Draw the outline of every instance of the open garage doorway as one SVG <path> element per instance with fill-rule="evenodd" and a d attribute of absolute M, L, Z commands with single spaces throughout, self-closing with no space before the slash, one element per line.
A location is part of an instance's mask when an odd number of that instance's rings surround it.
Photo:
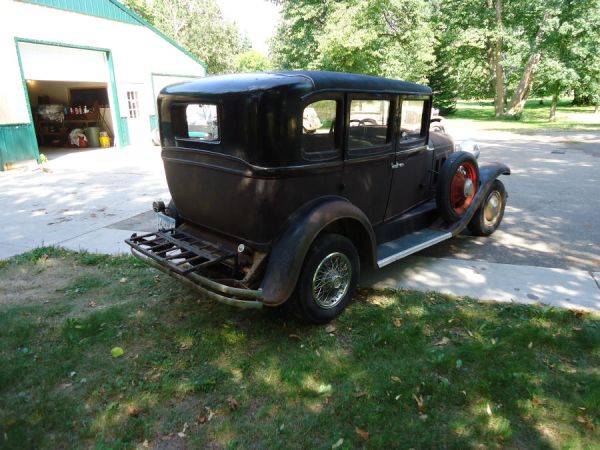
<path fill-rule="evenodd" d="M 33 80 L 27 79 L 27 86 L 28 94 L 34 121 L 35 131 L 40 153 L 44 154 L 49 160 L 74 150 L 82 150 L 101 147 L 111 147 L 114 142 L 114 126 L 111 113 L 107 83 L 89 82 Z"/>
<path fill-rule="evenodd" d="M 74 151 L 81 151 L 93 148 L 110 147 L 115 144 L 116 128 L 115 110 L 110 99 L 115 98 L 106 51 L 77 48 L 66 46 L 28 42 L 18 42 L 23 75 L 26 82 L 28 99 L 40 154 L 44 154 L 49 160 Z"/>

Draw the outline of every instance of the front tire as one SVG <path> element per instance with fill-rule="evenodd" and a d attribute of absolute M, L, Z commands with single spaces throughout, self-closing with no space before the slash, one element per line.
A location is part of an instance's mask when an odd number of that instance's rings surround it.
<path fill-rule="evenodd" d="M 307 322 L 318 324 L 326 323 L 339 316 L 346 307 L 356 290 L 360 269 L 360 260 L 356 249 L 350 240 L 344 236 L 336 234 L 324 234 L 315 240 L 306 257 L 298 282 L 296 296 L 296 310 L 301 319 Z"/>
<path fill-rule="evenodd" d="M 486 198 L 477 211 L 468 225 L 469 231 L 476 236 L 490 236 L 498 227 L 503 218 L 507 197 L 506 190 L 503 184 L 500 180 L 495 180 Z"/>

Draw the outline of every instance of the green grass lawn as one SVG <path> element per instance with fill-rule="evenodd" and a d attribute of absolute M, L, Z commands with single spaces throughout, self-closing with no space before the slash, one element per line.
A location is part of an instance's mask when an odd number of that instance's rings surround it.
<path fill-rule="evenodd" d="M 600 317 L 543 307 L 528 307 L 509 304 L 486 304 L 434 294 L 361 291 L 346 312 L 329 327 L 304 326 L 282 313 L 238 310 L 205 301 L 173 280 L 129 257 L 118 258 L 70 253 L 46 247 L 0 264 L 0 449 L 57 448 L 283 448 L 458 448 L 600 448 Z M 114 346 L 125 350 L 121 357 L 110 356 Z"/>
<path fill-rule="evenodd" d="M 539 98 L 527 101 L 522 117 L 518 120 L 510 118 L 495 118 L 494 113 L 494 104 L 492 100 L 458 101 L 456 112 L 445 117 L 451 123 L 459 124 L 463 121 L 475 121 L 479 128 L 493 130 L 522 131 L 538 131 L 542 130 L 553 131 L 575 130 L 579 131 L 594 130 L 600 130 L 600 113 L 594 113 L 594 106 L 583 106 L 579 107 L 571 106 L 572 99 L 565 99 L 560 101 L 557 108 L 556 121 L 551 123 L 548 119 L 551 101 L 546 98 L 542 105 Z"/>

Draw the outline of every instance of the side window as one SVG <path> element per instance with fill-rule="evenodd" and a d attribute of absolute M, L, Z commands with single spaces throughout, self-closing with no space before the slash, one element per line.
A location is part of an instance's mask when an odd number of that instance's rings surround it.
<path fill-rule="evenodd" d="M 423 135 L 422 131 L 423 116 L 425 104 L 424 100 L 402 100 L 400 124 L 401 141 L 408 141 L 418 139 Z"/>
<path fill-rule="evenodd" d="M 302 126 L 302 147 L 304 152 L 308 154 L 332 151 L 336 149 L 335 128 L 337 108 L 337 100 L 320 100 L 309 104 L 303 109 Z"/>
<path fill-rule="evenodd" d="M 217 105 L 213 104 L 188 104 L 185 111 L 187 123 L 187 137 L 202 141 L 219 141 L 219 127 L 217 111 Z"/>
<path fill-rule="evenodd" d="M 349 135 L 348 149 L 356 149 L 374 147 L 384 145 L 390 141 L 389 125 L 390 101 L 386 100 L 366 100 L 359 99 L 351 101 L 350 106 Z"/>

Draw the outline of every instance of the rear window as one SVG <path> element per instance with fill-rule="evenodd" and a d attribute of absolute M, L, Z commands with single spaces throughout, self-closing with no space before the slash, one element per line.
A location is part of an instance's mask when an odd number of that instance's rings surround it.
<path fill-rule="evenodd" d="M 187 137 L 193 139 L 201 141 L 218 141 L 220 136 L 217 109 L 217 105 L 213 104 L 190 104 L 186 106 L 187 133 Z"/>

